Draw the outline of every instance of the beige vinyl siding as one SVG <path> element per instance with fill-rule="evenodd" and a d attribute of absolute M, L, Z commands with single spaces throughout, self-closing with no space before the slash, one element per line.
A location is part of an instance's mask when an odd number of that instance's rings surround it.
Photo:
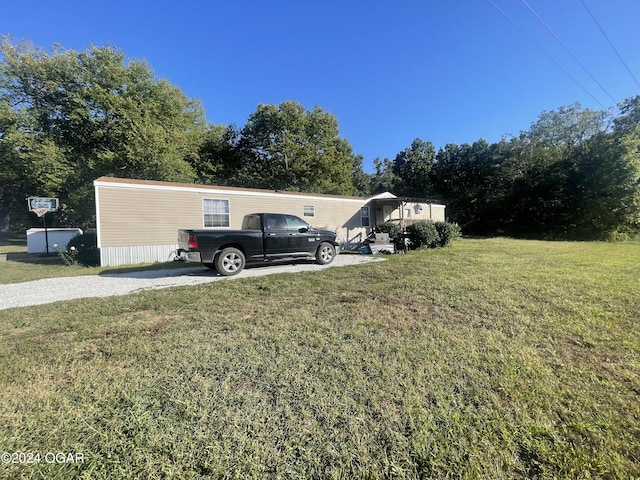
<path fill-rule="evenodd" d="M 422 203 L 408 202 L 401 205 L 403 206 L 398 206 L 387 204 L 378 205 L 370 209 L 376 211 L 371 218 L 371 225 L 374 226 L 377 224 L 388 220 L 398 222 L 401 220 L 401 213 L 405 226 L 411 223 L 428 220 L 437 221 L 445 221 L 445 207 L 444 205 L 427 202 Z M 422 207 L 421 211 L 416 211 L 416 204 Z M 407 210 L 410 211 L 410 215 L 407 215 Z"/>
<path fill-rule="evenodd" d="M 203 222 L 201 197 L 185 191 L 170 191 L 129 188 L 120 188 L 116 186 L 99 186 L 98 190 L 100 218 L 98 228 L 101 246 L 137 246 L 155 244 L 174 244 L 177 240 L 177 224 L 182 228 L 202 228 Z"/>
<path fill-rule="evenodd" d="M 230 201 L 231 219 L 231 228 L 240 228 L 244 215 L 250 213 L 267 212 L 297 215 L 315 227 L 339 230 L 349 226 L 349 219 L 365 200 L 347 202 L 336 199 L 314 199 L 315 213 L 314 217 L 304 217 L 304 205 L 309 204 L 308 200 L 295 197 L 279 196 L 261 196 L 257 197 L 240 195 L 226 195 Z"/>
<path fill-rule="evenodd" d="M 411 210 L 411 215 L 410 220 L 418 221 L 420 220 L 445 221 L 445 209 L 443 205 L 430 203 L 419 203 L 422 207 L 422 212 L 417 213 L 415 209 L 416 203 L 408 203 L 405 208 Z"/>

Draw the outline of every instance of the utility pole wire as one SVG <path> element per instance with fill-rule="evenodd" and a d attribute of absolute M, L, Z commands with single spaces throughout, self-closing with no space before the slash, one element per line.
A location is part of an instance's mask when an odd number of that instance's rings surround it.
<path fill-rule="evenodd" d="M 607 41 L 622 63 L 635 82 L 638 87 L 640 87 L 640 83 L 631 70 L 611 41 L 584 1 L 585 0 L 581 0 L 581 2 Z"/>
<path fill-rule="evenodd" d="M 548 31 L 563 47 L 569 54 L 581 67 L 612 101 L 614 105 L 618 103 L 600 83 L 589 71 L 582 63 L 546 23 L 542 19 L 525 0 L 520 0 Z"/>
<path fill-rule="evenodd" d="M 549 54 L 529 35 L 512 19 L 493 2 L 493 0 L 487 0 L 491 5 L 522 34 L 535 46 L 553 63 L 573 81 L 577 85 L 598 104 L 604 109 L 607 108 L 592 94 L 576 79 L 565 69 Z"/>

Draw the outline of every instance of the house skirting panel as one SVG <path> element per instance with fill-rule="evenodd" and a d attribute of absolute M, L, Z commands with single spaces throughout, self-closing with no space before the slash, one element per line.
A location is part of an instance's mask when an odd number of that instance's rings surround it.
<path fill-rule="evenodd" d="M 175 252 L 178 248 L 178 244 L 167 244 L 163 245 L 125 246 L 100 247 L 100 252 L 101 266 L 115 266 L 131 264 L 148 263 L 165 262 L 173 260 Z"/>

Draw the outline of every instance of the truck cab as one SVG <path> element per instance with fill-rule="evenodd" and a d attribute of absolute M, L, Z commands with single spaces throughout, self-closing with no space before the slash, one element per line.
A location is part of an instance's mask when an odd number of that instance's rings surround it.
<path fill-rule="evenodd" d="M 292 215 L 280 214 L 253 214 L 246 216 L 243 222 L 243 230 L 249 230 L 262 229 L 264 224 L 264 249 L 266 254 L 274 256 L 282 255 L 287 256 L 298 253 L 303 254 L 311 253 L 310 250 L 314 251 L 321 239 L 317 231 L 313 230 L 308 224 L 298 217 Z"/>

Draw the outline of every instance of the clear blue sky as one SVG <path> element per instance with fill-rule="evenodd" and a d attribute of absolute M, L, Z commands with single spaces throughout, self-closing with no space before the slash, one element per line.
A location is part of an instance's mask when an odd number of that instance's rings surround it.
<path fill-rule="evenodd" d="M 587 11 L 585 3 L 636 79 L 640 79 L 640 0 L 329 0 L 135 1 L 112 0 L 108 2 L 32 0 L 4 2 L 0 19 L 0 34 L 11 34 L 16 40 L 29 39 L 37 46 L 47 48 L 56 43 L 68 49 L 85 50 L 91 45 L 118 47 L 129 58 L 146 59 L 158 77 L 166 78 L 188 96 L 200 98 L 210 122 L 242 126 L 260 103 L 300 102 L 307 110 L 317 105 L 337 117 L 341 134 L 365 160 L 365 171 L 371 171 L 374 157 L 393 158 L 417 137 L 433 142 L 436 148 L 478 140 L 497 141 L 505 134 L 527 130 L 542 112 L 579 102 L 582 106 L 601 110 L 640 93 L 640 89 Z M 581 63 L 575 60 L 526 6 L 531 8 Z M 494 7 L 508 15 L 527 35 L 522 33 Z M 554 59 L 549 59 L 530 39 Z"/>

